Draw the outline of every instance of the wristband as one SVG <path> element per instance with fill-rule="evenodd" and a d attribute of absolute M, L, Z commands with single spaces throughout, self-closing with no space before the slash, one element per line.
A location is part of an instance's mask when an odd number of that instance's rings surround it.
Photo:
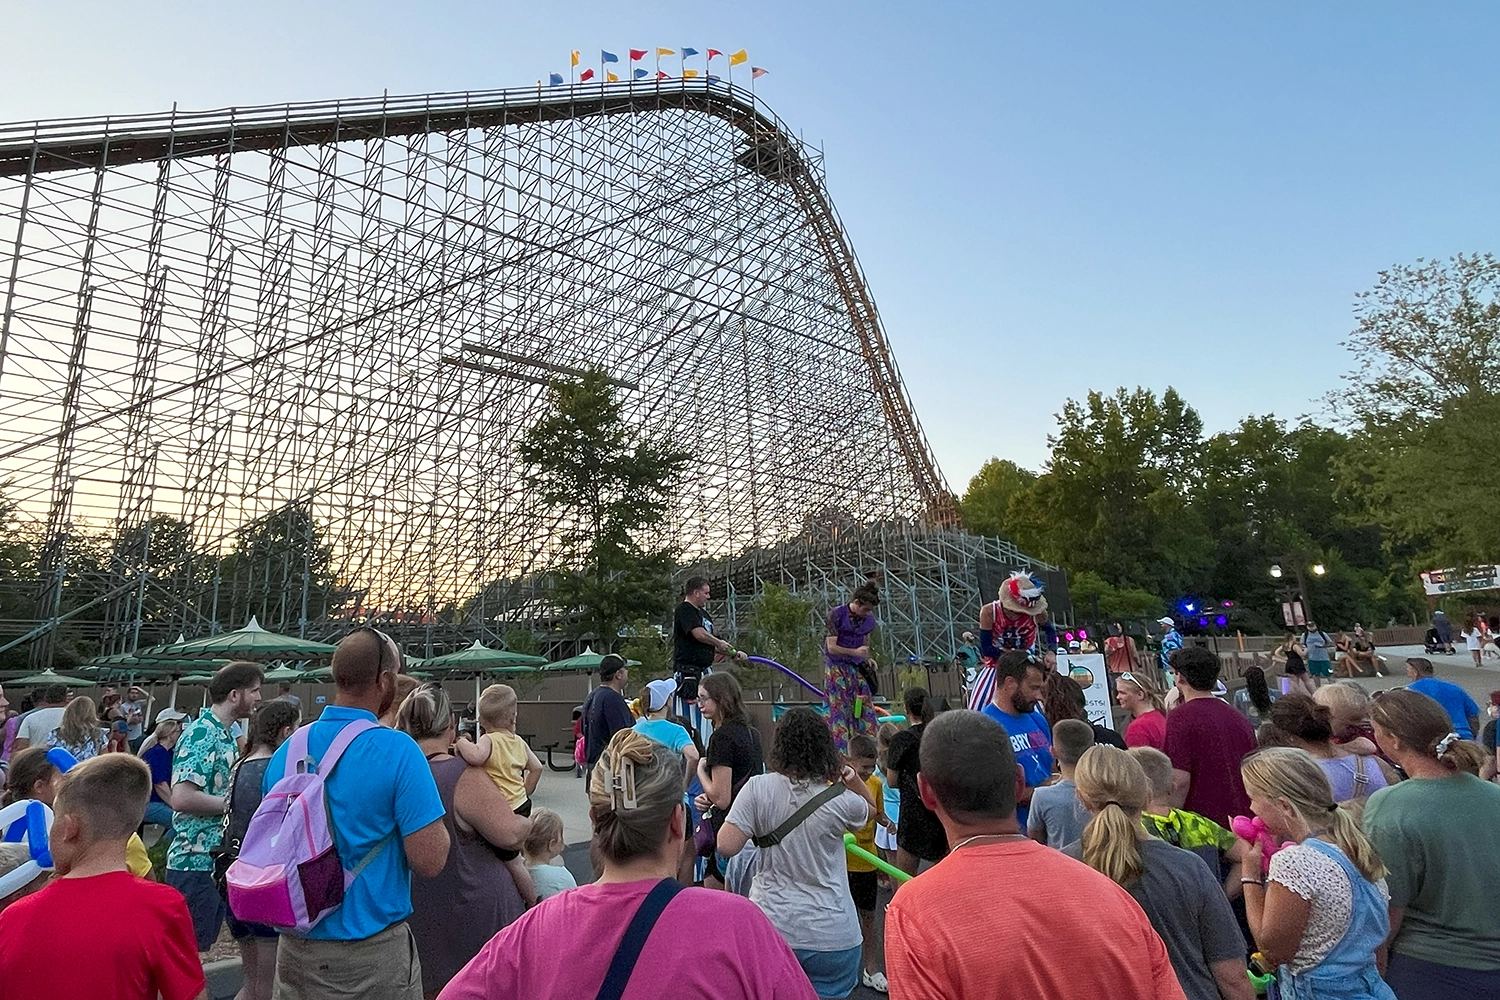
<path fill-rule="evenodd" d="M 1265 883 L 1264 879 L 1243 877 L 1239 880 L 1242 885 L 1255 884 L 1264 887 Z"/>

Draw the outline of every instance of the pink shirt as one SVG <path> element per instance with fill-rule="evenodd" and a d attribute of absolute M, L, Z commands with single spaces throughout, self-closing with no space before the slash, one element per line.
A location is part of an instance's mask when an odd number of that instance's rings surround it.
<path fill-rule="evenodd" d="M 652 1000 L 664 996 L 685 1000 L 816 1000 L 815 992 L 788 945 L 753 902 L 726 892 L 692 887 L 682 889 L 664 911 L 647 940 L 622 1000 Z M 590 884 L 549 898 L 497 934 L 443 989 L 438 1000 L 579 1000 L 595 997 L 632 916 L 655 882 L 650 880 L 616 884 Z"/>
<path fill-rule="evenodd" d="M 1132 748 L 1148 746 L 1165 752 L 1166 745 L 1167 719 L 1160 711 L 1152 710 L 1134 719 L 1128 724 L 1124 737 L 1127 747 Z"/>

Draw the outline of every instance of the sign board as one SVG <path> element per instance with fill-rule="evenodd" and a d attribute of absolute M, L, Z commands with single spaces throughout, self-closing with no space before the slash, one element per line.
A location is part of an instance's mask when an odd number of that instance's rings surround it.
<path fill-rule="evenodd" d="M 1453 593 L 1500 589 L 1500 565 L 1470 567 L 1463 570 L 1452 568 L 1427 571 L 1420 574 L 1425 594 L 1431 596 Z"/>
<path fill-rule="evenodd" d="M 1057 659 L 1058 669 L 1070 676 L 1083 687 L 1085 695 L 1085 710 L 1091 722 L 1114 730 L 1112 708 L 1104 657 L 1101 653 L 1072 655 L 1059 651 Z"/>
<path fill-rule="evenodd" d="M 1284 622 L 1287 627 L 1302 626 L 1306 624 L 1304 609 L 1301 601 L 1294 602 L 1283 602 L 1281 606 Z"/>

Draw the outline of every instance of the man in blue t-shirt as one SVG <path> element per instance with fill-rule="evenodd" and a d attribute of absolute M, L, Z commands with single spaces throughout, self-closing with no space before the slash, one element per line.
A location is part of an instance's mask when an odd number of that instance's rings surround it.
<path fill-rule="evenodd" d="M 1007 731 L 1012 749 L 1023 772 L 1026 787 L 1017 795 L 1017 819 L 1024 830 L 1034 789 L 1051 779 L 1054 760 L 1051 747 L 1051 731 L 1046 719 L 1038 709 L 1044 686 L 1043 669 L 1024 651 L 1009 651 L 999 657 L 995 666 L 995 684 L 991 702 L 983 707 L 982 712 L 1000 724 Z"/>
<path fill-rule="evenodd" d="M 1479 729 L 1479 710 L 1477 705 L 1463 689 L 1454 683 L 1436 678 L 1432 662 L 1424 657 L 1413 657 L 1406 660 L 1407 675 L 1410 681 L 1408 688 L 1431 697 L 1440 704 L 1449 716 L 1453 724 L 1453 731 L 1462 739 L 1473 740 Z"/>
<path fill-rule="evenodd" d="M 412 913 L 410 884 L 412 871 L 430 879 L 444 870 L 450 846 L 443 805 L 429 765 L 417 745 L 405 732 L 379 727 L 359 734 L 324 783 L 335 843 L 345 869 L 366 865 L 346 892 L 343 903 L 303 936 L 282 935 L 277 955 L 276 994 L 286 1000 L 334 996 L 357 996 L 379 1000 L 420 1000 L 423 994 L 415 944 L 405 919 Z M 336 698 L 310 727 L 308 755 L 318 760 L 344 726 L 355 720 L 375 721 L 393 706 L 402 653 L 388 635 L 362 627 L 341 640 L 331 662 Z M 266 770 L 262 789 L 267 792 L 285 773 L 291 739 L 281 745 Z"/>

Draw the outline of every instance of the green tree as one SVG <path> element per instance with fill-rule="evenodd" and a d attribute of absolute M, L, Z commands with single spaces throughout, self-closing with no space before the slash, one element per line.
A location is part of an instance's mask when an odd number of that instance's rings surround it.
<path fill-rule="evenodd" d="M 671 676 L 672 672 L 666 638 L 659 627 L 643 618 L 634 620 L 624 631 L 625 637 L 619 651 L 626 659 L 639 661 L 640 667 L 632 669 L 638 673 L 641 682 Z"/>
<path fill-rule="evenodd" d="M 960 502 L 960 508 L 967 530 L 977 535 L 1012 538 L 1008 520 L 1009 506 L 1014 496 L 1027 490 L 1036 480 L 1036 474 L 1007 459 L 991 458 L 971 480 Z"/>
<path fill-rule="evenodd" d="M 505 630 L 502 639 L 505 649 L 519 654 L 530 655 L 540 655 L 541 648 L 540 643 L 536 635 L 531 629 L 518 626 L 513 626 Z"/>
<path fill-rule="evenodd" d="M 343 603 L 350 595 L 339 588 L 333 568 L 333 555 L 323 529 L 305 503 L 291 503 L 242 525 L 237 533 L 233 550 L 218 565 L 217 622 L 230 628 L 242 628 L 252 615 L 267 629 L 297 632 L 305 616 L 308 621 L 318 620 Z M 205 613 L 211 600 L 205 601 Z"/>
<path fill-rule="evenodd" d="M 823 639 L 825 634 L 813 603 L 780 584 L 767 584 L 752 602 L 744 644 L 750 652 L 782 664 L 815 684 L 820 684 L 823 676 Z M 733 667 L 745 686 L 764 687 L 778 679 L 770 668 L 752 664 L 740 664 Z"/>
<path fill-rule="evenodd" d="M 549 411 L 523 435 L 516 454 L 527 470 L 526 485 L 536 492 L 540 506 L 562 516 L 563 567 L 554 573 L 554 594 L 561 605 L 575 610 L 584 631 L 591 631 L 600 652 L 612 650 L 621 626 L 638 618 L 655 619 L 664 614 L 671 600 L 672 553 L 667 549 L 647 550 L 638 541 L 647 530 L 662 524 L 668 509 L 668 498 L 692 455 L 665 442 L 647 439 L 626 422 L 607 376 L 596 369 L 578 379 L 554 381 L 548 391 Z"/>

